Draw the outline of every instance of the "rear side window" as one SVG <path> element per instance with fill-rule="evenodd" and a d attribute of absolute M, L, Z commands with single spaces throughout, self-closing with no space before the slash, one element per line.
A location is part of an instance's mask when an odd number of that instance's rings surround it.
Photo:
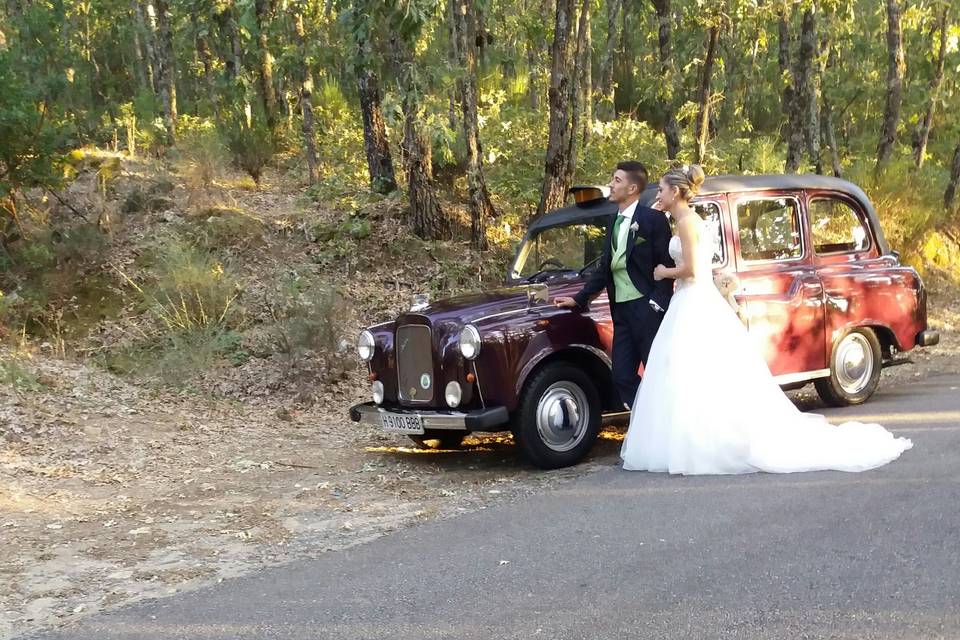
<path fill-rule="evenodd" d="M 869 243 L 867 231 L 855 210 L 847 203 L 841 200 L 830 198 L 823 198 L 810 201 L 808 209 L 815 252 L 820 255 L 838 253 L 856 252 L 866 249 Z"/>
<path fill-rule="evenodd" d="M 741 201 L 737 206 L 738 224 L 741 256 L 748 261 L 786 260 L 800 257 L 802 253 L 799 209 L 797 201 L 791 198 L 770 199 Z"/>
<path fill-rule="evenodd" d="M 714 266 L 721 265 L 725 262 L 725 250 L 721 222 L 720 208 L 715 202 L 701 202 L 692 204 L 694 209 L 704 221 L 713 247 L 713 256 L 712 263 Z"/>

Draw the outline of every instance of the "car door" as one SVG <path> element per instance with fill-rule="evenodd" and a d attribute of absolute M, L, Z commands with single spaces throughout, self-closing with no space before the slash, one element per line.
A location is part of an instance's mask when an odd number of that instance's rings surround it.
<path fill-rule="evenodd" d="M 740 286 L 740 300 L 746 309 L 742 314 L 752 337 L 762 352 L 772 373 L 784 384 L 820 373 L 828 366 L 825 345 L 825 320 L 823 288 L 811 258 L 800 197 L 794 193 L 770 191 L 729 195 Z"/>
<path fill-rule="evenodd" d="M 813 192 L 808 195 L 807 207 L 814 261 L 824 289 L 825 311 L 825 349 L 829 352 L 834 342 L 851 328 L 887 316 L 889 310 L 899 308 L 889 274 L 874 266 L 879 254 L 870 232 L 866 214 L 855 200 L 835 192 Z"/>

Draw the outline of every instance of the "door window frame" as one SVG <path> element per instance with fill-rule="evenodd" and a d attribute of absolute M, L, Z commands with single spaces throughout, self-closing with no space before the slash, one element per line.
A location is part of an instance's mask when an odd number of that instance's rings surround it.
<path fill-rule="evenodd" d="M 802 198 L 796 193 L 758 192 L 754 193 L 731 194 L 730 218 L 736 243 L 737 262 L 741 269 L 750 269 L 758 267 L 766 267 L 778 265 L 793 265 L 806 261 L 809 257 L 809 251 L 808 232 Z M 793 200 L 797 217 L 800 247 L 799 255 L 786 258 L 774 259 L 749 259 L 743 256 L 741 243 L 740 230 L 739 209 L 742 204 L 750 202 L 773 201 L 778 200 Z"/>

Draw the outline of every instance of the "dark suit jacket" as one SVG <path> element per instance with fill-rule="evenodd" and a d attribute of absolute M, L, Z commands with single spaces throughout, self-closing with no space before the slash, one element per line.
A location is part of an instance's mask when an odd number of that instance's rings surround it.
<path fill-rule="evenodd" d="M 663 212 L 637 204 L 627 239 L 628 244 L 626 266 L 630 279 L 639 292 L 656 303 L 665 310 L 668 306 L 673 293 L 674 283 L 673 279 L 654 280 L 653 271 L 656 265 L 675 266 L 668 250 L 671 234 L 670 226 Z M 586 309 L 591 299 L 606 288 L 610 304 L 615 302 L 614 284 L 611 268 L 613 228 L 616 217 L 612 217 L 608 225 L 603 252 L 597 267 L 583 287 L 573 298 L 581 309 Z M 638 230 L 632 230 L 635 223 Z"/>

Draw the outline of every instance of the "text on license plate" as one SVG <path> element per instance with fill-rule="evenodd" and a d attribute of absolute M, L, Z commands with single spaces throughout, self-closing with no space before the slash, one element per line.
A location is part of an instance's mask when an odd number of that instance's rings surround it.
<path fill-rule="evenodd" d="M 386 431 L 394 433 L 407 434 L 423 434 L 424 432 L 421 416 L 417 414 L 403 414 L 381 413 L 382 428 Z"/>

